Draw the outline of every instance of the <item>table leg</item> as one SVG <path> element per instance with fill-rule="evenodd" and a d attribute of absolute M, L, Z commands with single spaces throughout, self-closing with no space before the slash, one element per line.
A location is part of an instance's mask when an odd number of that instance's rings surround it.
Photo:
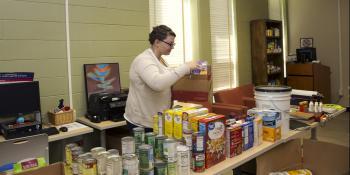
<path fill-rule="evenodd" d="M 316 128 L 312 128 L 311 131 L 311 138 L 309 139 L 313 140 L 317 140 L 317 128 L 315 127 Z"/>
<path fill-rule="evenodd" d="M 105 130 L 101 130 L 100 133 L 100 141 L 101 147 L 107 148 L 106 147 L 106 131 Z"/>

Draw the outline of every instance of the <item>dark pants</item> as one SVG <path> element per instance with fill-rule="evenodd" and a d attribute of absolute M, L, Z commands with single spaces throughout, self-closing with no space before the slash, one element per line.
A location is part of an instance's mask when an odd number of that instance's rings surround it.
<path fill-rule="evenodd" d="M 127 129 L 128 128 L 130 133 L 133 133 L 133 128 L 137 127 L 139 127 L 131 123 L 126 120 L 127 125 Z M 145 133 L 149 132 L 153 132 L 153 128 L 145 128 Z"/>

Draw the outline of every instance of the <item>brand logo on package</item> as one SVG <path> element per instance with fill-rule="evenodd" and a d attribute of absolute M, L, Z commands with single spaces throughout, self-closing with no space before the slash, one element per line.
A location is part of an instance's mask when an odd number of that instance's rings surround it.
<path fill-rule="evenodd" d="M 224 133 L 225 127 L 223 123 L 221 122 L 213 122 L 215 123 L 210 123 L 208 126 L 209 130 L 208 135 L 210 139 L 219 139 Z"/>

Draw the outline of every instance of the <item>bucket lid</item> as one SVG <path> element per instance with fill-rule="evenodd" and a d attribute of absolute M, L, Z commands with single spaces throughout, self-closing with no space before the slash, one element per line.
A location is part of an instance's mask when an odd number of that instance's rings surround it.
<path fill-rule="evenodd" d="M 272 86 L 265 85 L 261 86 L 257 86 L 255 87 L 255 91 L 264 92 L 288 92 L 292 90 L 292 88 L 288 86 Z"/>

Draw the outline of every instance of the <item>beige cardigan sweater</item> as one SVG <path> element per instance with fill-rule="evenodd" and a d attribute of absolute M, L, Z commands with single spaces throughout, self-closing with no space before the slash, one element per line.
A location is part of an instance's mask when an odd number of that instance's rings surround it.
<path fill-rule="evenodd" d="M 135 58 L 132 63 L 129 72 L 129 77 L 130 81 L 128 98 L 126 104 L 125 114 L 124 118 L 135 125 L 142 126 L 149 128 L 153 128 L 153 121 L 152 117 L 156 114 L 166 109 L 170 108 L 171 102 L 171 86 L 178 80 L 186 74 L 190 73 L 190 68 L 185 64 L 180 66 L 176 68 L 169 68 L 164 66 L 157 58 L 154 54 L 151 48 L 149 48 Z"/>

